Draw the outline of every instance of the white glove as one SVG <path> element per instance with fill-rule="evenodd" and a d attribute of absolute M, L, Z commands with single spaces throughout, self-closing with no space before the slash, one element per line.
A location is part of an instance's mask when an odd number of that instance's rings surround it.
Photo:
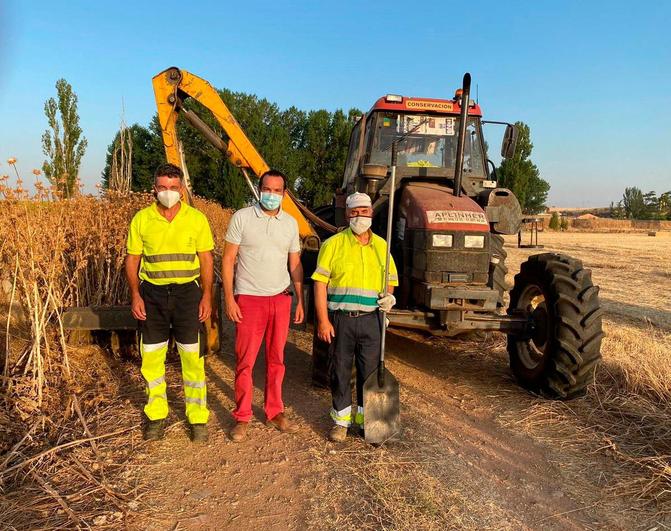
<path fill-rule="evenodd" d="M 386 313 L 389 312 L 396 303 L 396 300 L 392 293 L 386 293 L 388 294 L 381 295 L 377 302 L 378 305 L 381 310 Z"/>

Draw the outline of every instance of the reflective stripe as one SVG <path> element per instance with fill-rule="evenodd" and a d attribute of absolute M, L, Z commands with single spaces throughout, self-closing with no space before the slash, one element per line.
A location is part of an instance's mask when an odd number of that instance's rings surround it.
<path fill-rule="evenodd" d="M 164 342 L 152 344 L 146 344 L 142 343 L 142 352 L 145 353 L 154 352 L 162 349 L 163 348 L 167 348 L 168 344 L 168 341 L 164 341 Z"/>
<path fill-rule="evenodd" d="M 373 297 L 377 300 L 379 294 L 376 290 L 364 289 L 348 287 L 332 287 L 328 286 L 327 293 L 330 295 L 358 295 L 366 297 Z"/>
<path fill-rule="evenodd" d="M 398 276 L 394 274 L 389 274 L 389 281 L 398 281 Z"/>
<path fill-rule="evenodd" d="M 162 376 L 151 381 L 147 382 L 147 388 L 152 389 L 160 385 L 160 384 L 165 383 L 165 378 L 166 377 Z"/>
<path fill-rule="evenodd" d="M 199 343 L 185 344 L 181 344 L 183 343 L 176 342 L 177 349 L 183 352 L 195 353 L 199 352 Z"/>
<path fill-rule="evenodd" d="M 331 408 L 330 413 L 331 418 L 333 419 L 336 425 L 347 427 L 351 426 L 351 406 L 349 406 L 340 411 L 336 411 L 335 409 Z"/>
<path fill-rule="evenodd" d="M 141 270 L 141 274 L 144 274 L 147 278 L 158 279 L 186 278 L 197 276 L 201 273 L 199 268 L 190 270 L 179 270 L 157 271 L 150 271 L 144 268 Z"/>
<path fill-rule="evenodd" d="M 330 277 L 331 272 L 322 267 L 317 266 L 314 272 L 314 273 L 322 275 L 326 277 Z"/>
<path fill-rule="evenodd" d="M 185 397 L 185 402 L 188 403 L 192 403 L 200 405 L 204 407 L 206 407 L 207 403 L 205 398 L 201 398 Z"/>
<path fill-rule="evenodd" d="M 359 406 L 358 406 L 356 415 L 355 416 L 355 420 L 354 420 L 357 425 L 362 426 L 364 423 L 364 412 L 363 407 Z"/>
<path fill-rule="evenodd" d="M 156 400 L 161 399 L 167 401 L 167 395 L 166 393 L 162 393 L 162 394 L 149 397 L 147 404 L 148 405 L 155 401 Z"/>
<path fill-rule="evenodd" d="M 184 380 L 183 384 L 187 387 L 194 388 L 205 388 L 206 386 L 206 382 L 204 381 L 190 381 Z"/>
<path fill-rule="evenodd" d="M 196 253 L 168 253 L 166 254 L 148 255 L 144 255 L 144 261 L 148 263 L 154 263 L 170 261 L 184 261 L 193 262 L 196 257 Z"/>

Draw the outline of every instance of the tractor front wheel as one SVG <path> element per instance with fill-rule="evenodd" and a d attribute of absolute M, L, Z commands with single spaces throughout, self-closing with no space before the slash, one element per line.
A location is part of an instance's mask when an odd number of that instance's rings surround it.
<path fill-rule="evenodd" d="M 509 314 L 527 314 L 532 324 L 530 334 L 508 336 L 508 350 L 512 372 L 521 385 L 530 390 L 552 398 L 569 399 L 584 394 L 588 385 L 593 382 L 596 367 L 601 358 L 602 316 L 598 294 L 599 287 L 593 285 L 590 270 L 584 269 L 581 261 L 561 254 L 546 253 L 532 256 L 522 264 L 520 273 L 515 276 L 515 283 L 510 295 Z"/>

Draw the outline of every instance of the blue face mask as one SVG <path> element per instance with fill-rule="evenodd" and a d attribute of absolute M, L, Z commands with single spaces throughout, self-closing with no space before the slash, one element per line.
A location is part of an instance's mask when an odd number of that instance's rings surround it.
<path fill-rule="evenodd" d="M 261 192 L 259 201 L 262 206 L 267 210 L 274 210 L 279 208 L 283 197 L 282 195 L 278 195 L 270 192 Z"/>

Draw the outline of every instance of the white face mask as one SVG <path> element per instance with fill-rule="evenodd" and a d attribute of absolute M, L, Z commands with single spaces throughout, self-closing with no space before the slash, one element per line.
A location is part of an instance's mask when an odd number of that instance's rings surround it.
<path fill-rule="evenodd" d="M 179 202 L 181 197 L 179 192 L 171 190 L 166 190 L 157 192 L 157 198 L 160 203 L 166 208 L 170 208 Z"/>
<path fill-rule="evenodd" d="M 357 216 L 357 217 L 350 218 L 349 224 L 351 229 L 354 233 L 358 235 L 363 233 L 367 231 L 371 226 L 372 222 L 372 218 L 368 217 Z"/>

